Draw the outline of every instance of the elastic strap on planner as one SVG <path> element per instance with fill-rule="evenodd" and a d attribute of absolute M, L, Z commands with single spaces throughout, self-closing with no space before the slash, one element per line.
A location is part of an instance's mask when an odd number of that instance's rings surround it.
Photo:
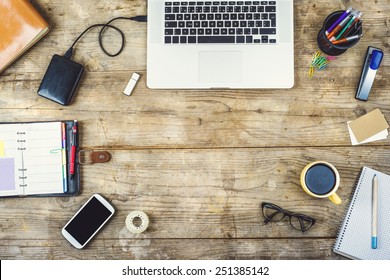
<path fill-rule="evenodd" d="M 334 245 L 333 248 L 339 250 L 340 248 L 341 243 L 343 240 L 346 229 L 349 223 L 350 216 L 352 212 L 354 207 L 355 201 L 360 190 L 360 184 L 364 179 L 366 169 L 367 171 L 366 167 L 363 167 L 358 176 L 353 189 L 350 196 L 349 200 L 350 202 L 346 210 L 339 228 L 338 231 L 337 237 Z"/>
<path fill-rule="evenodd" d="M 109 152 L 105 151 L 95 151 L 88 149 L 84 150 L 80 150 L 79 153 L 78 160 L 79 164 L 83 165 L 85 164 L 104 163 L 108 162 L 111 158 L 111 154 Z"/>

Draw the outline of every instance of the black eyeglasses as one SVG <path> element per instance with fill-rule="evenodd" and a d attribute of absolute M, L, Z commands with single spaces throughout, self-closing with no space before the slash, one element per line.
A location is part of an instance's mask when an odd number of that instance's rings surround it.
<path fill-rule="evenodd" d="M 270 203 L 263 202 L 261 205 L 264 218 L 265 218 L 264 223 L 266 224 L 270 222 L 278 222 L 282 220 L 286 216 L 288 216 L 290 224 L 294 229 L 301 231 L 304 233 L 312 227 L 315 223 L 315 219 L 303 214 L 297 213 L 292 212 L 284 209 L 274 204 Z"/>

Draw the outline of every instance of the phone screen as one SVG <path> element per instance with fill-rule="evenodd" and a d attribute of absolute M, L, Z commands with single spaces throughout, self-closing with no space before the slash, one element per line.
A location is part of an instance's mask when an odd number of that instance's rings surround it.
<path fill-rule="evenodd" d="M 113 213 L 108 209 L 97 199 L 94 196 L 64 229 L 71 235 L 83 246 L 89 239 L 99 228 L 110 216 Z"/>

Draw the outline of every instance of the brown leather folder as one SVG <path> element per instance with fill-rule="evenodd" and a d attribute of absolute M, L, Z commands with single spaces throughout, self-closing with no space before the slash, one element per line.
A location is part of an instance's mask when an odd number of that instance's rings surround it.
<path fill-rule="evenodd" d="M 26 0 L 0 0 L 0 73 L 3 71 L 12 63 L 46 34 L 50 29 L 47 23 L 33 6 Z"/>

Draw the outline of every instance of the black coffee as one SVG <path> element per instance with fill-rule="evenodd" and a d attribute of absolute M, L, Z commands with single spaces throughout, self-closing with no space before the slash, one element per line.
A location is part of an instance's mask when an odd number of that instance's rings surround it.
<path fill-rule="evenodd" d="M 332 169 L 326 165 L 322 164 L 317 164 L 311 167 L 310 167 L 306 174 L 305 181 L 307 188 L 313 193 L 319 195 L 324 195 L 330 192 L 334 187 L 336 183 L 336 175 Z"/>

